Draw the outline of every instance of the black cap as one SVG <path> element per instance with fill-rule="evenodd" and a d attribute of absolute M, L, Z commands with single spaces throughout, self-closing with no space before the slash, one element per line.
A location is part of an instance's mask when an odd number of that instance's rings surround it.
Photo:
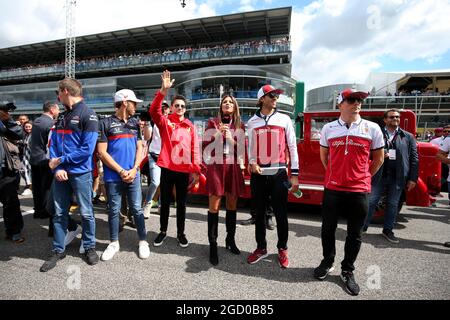
<path fill-rule="evenodd" d="M 0 102 L 0 110 L 7 111 L 7 112 L 14 111 L 16 108 L 17 107 L 13 104 L 15 103 L 9 102 L 10 103 L 6 102 Z"/>

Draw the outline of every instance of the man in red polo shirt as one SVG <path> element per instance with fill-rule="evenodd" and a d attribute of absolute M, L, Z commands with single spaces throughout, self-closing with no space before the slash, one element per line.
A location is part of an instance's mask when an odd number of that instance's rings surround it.
<path fill-rule="evenodd" d="M 321 131 L 320 148 L 320 158 L 326 170 L 324 184 L 325 188 L 322 211 L 323 218 L 321 235 L 324 259 L 314 271 L 314 278 L 324 280 L 333 267 L 336 252 L 335 245 L 335 233 L 339 216 L 347 217 L 347 234 L 344 259 L 341 264 L 342 271 L 341 278 L 343 280 L 346 292 L 352 295 L 358 295 L 360 290 L 353 275 L 354 265 L 361 246 L 361 233 L 365 218 L 368 212 L 368 195 L 371 190 L 371 178 L 380 168 L 384 160 L 384 143 L 382 131 L 378 124 L 361 118 L 360 113 L 362 102 L 369 95 L 364 92 L 358 92 L 351 89 L 346 89 L 338 96 L 338 104 L 340 111 L 340 118 L 325 125 Z"/>

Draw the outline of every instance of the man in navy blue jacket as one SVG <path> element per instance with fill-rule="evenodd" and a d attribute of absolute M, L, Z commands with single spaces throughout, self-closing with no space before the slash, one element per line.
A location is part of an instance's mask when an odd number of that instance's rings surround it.
<path fill-rule="evenodd" d="M 93 155 L 96 145 L 98 134 L 98 118 L 95 112 L 85 105 L 82 96 L 82 86 L 77 80 L 67 78 L 59 82 L 57 94 L 60 101 L 68 110 L 59 116 L 53 133 L 51 137 L 49 165 L 53 172 L 55 177 L 53 188 L 53 193 L 55 209 L 53 250 L 50 257 L 41 268 L 41 272 L 45 272 L 55 267 L 57 262 L 65 257 L 65 245 L 64 241 L 67 231 L 70 202 L 72 193 L 75 195 L 77 202 L 80 206 L 80 212 L 82 219 L 82 239 L 87 263 L 91 265 L 98 263 L 99 258 L 95 250 L 95 221 L 92 203 L 92 175 Z"/>
<path fill-rule="evenodd" d="M 401 195 L 405 188 L 409 191 L 415 187 L 418 179 L 418 169 L 419 165 L 416 141 L 412 135 L 399 127 L 400 121 L 400 112 L 396 109 L 390 109 L 384 113 L 384 118 L 385 126 L 382 131 L 384 136 L 385 144 L 385 160 L 383 166 L 372 179 L 372 191 L 370 195 L 369 206 L 369 211 L 364 224 L 363 230 L 366 231 L 369 225 L 376 206 L 385 190 L 386 190 L 386 204 L 383 229 L 382 234 L 387 240 L 393 243 L 400 242 L 393 232 L 394 225 L 398 211 L 398 206 Z"/>

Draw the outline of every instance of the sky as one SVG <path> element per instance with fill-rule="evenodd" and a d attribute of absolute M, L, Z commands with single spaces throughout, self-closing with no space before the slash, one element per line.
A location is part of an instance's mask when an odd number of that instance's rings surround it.
<path fill-rule="evenodd" d="M 291 27 L 292 75 L 296 80 L 305 82 L 307 90 L 322 86 L 340 83 L 363 83 L 370 72 L 394 72 L 450 69 L 450 0 L 242 0 L 185 0 L 186 6 L 182 9 L 180 0 L 77 0 L 76 13 L 76 36 L 218 15 L 290 6 L 292 7 Z M 23 0 L 5 1 L 1 0 L 0 10 L 3 14 L 0 23 L 0 48 L 65 38 L 65 0 Z"/>

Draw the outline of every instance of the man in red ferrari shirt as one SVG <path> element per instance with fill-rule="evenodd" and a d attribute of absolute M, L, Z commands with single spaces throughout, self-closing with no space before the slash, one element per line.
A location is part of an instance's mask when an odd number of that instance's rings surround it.
<path fill-rule="evenodd" d="M 189 174 L 192 173 L 194 179 L 193 184 L 197 184 L 199 179 L 200 167 L 200 156 L 198 143 L 194 125 L 189 120 L 184 117 L 186 110 L 186 101 L 185 97 L 178 95 L 174 96 L 171 102 L 172 113 L 166 118 L 162 112 L 162 102 L 176 79 L 171 80 L 170 72 L 166 70 L 162 75 L 162 85 L 160 90 L 157 94 L 150 107 L 149 112 L 155 124 L 159 130 L 161 138 L 161 149 L 157 163 L 161 170 L 160 191 L 161 197 L 160 220 L 160 232 L 154 241 L 154 246 L 161 246 L 166 237 L 169 217 L 170 206 L 170 202 L 173 186 L 176 188 L 177 220 L 177 238 L 180 246 L 184 248 L 188 246 L 188 241 L 184 233 L 185 225 L 186 203 L 186 199 L 189 181 Z"/>
<path fill-rule="evenodd" d="M 314 271 L 314 278 L 324 280 L 333 267 L 336 252 L 335 245 L 335 234 L 339 215 L 347 218 L 347 234 L 344 259 L 341 264 L 342 270 L 341 277 L 347 293 L 358 296 L 360 289 L 353 276 L 354 266 L 361 244 L 361 233 L 365 218 L 368 212 L 368 195 L 371 190 L 371 178 L 380 168 L 384 160 L 384 143 L 382 131 L 378 124 L 361 118 L 359 114 L 363 100 L 367 97 L 368 93 L 346 89 L 338 96 L 338 103 L 340 111 L 340 118 L 325 125 L 322 129 L 320 143 L 320 157 L 326 171 L 324 184 L 325 188 L 322 209 L 323 218 L 321 235 L 324 259 Z"/>

